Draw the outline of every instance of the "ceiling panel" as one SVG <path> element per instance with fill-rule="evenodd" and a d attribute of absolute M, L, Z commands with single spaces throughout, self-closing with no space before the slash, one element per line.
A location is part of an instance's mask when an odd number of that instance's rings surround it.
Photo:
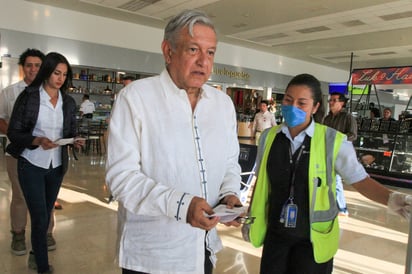
<path fill-rule="evenodd" d="M 185 9 L 201 9 L 210 15 L 215 23 L 219 33 L 219 39 L 226 42 L 297 59 L 342 69 L 349 69 L 350 55 L 354 53 L 354 68 L 371 67 L 380 67 L 412 65 L 412 0 L 315 0 L 307 1 L 297 0 L 279 1 L 256 0 L 252 1 L 246 0 L 58 0 L 25 0 L 32 2 L 40 3 L 130 22 L 155 27 L 163 28 L 170 17 Z M 123 5 L 139 8 L 126 10 L 119 8 Z"/>

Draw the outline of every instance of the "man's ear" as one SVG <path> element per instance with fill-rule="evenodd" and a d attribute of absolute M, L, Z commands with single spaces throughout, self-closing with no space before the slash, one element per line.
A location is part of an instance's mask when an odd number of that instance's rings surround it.
<path fill-rule="evenodd" d="M 171 59 L 172 51 L 170 44 L 168 41 L 164 40 L 161 45 L 162 52 L 165 60 L 166 64 L 169 64 Z"/>

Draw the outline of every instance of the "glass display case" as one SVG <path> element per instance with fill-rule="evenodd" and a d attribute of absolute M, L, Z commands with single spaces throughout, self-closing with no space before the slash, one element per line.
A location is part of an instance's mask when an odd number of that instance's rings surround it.
<path fill-rule="evenodd" d="M 412 187 L 412 120 L 396 121 L 383 121 L 368 119 L 363 119 L 358 121 L 358 137 L 354 144 L 358 159 L 362 163 L 369 174 L 380 182 L 388 184 L 406 187 Z"/>

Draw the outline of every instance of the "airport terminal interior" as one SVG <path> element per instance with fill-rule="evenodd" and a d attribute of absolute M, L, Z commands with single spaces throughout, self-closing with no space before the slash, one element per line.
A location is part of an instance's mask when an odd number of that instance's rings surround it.
<path fill-rule="evenodd" d="M 219 31 L 219 47 L 208 83 L 230 96 L 236 109 L 239 143 L 251 144 L 255 136 L 251 124 L 262 100 L 267 100 L 278 124 L 283 120 L 281 105 L 287 84 L 294 75 L 308 73 L 315 75 L 321 82 L 325 105 L 329 95 L 338 90 L 349 98 L 347 110 L 358 118 L 358 137 L 354 144 L 358 159 L 373 178 L 404 183 L 387 185 L 390 189 L 412 195 L 412 0 L 313 1 L 217 0 L 58 0 L 0 0 L 0 90 L 22 78 L 22 72 L 18 64 L 18 57 L 27 47 L 40 49 L 45 52 L 56 51 L 66 56 L 73 68 L 73 81 L 68 91 L 79 106 L 86 94 L 96 106 L 92 121 L 87 121 L 87 138 L 93 145 L 78 153 L 78 159 L 70 158 L 69 167 L 58 196 L 62 209 L 55 211 L 55 228 L 53 233 L 58 249 L 49 252 L 49 262 L 57 274 L 118 274 L 122 272 L 116 259 L 117 225 L 117 202 L 109 200 L 110 194 L 105 182 L 106 153 L 105 148 L 105 132 L 113 104 L 126 76 L 136 79 L 157 75 L 164 69 L 164 59 L 160 49 L 165 23 L 174 14 L 189 7 L 202 9 L 212 16 Z M 340 225 L 340 245 L 334 260 L 333 274 L 412 274 L 412 253 L 409 221 L 387 210 L 386 206 L 368 200 L 348 184 L 344 188 L 349 214 L 338 217 Z M 214 274 L 259 274 L 262 247 L 256 248 L 242 238 L 241 229 L 218 224 L 217 228 L 224 247 L 219 254 Z M 6 168 L 5 142 L 0 142 L 0 274 L 35 274 L 27 265 L 29 255 L 16 256 L 11 253 L 10 213 L 11 188 Z M 381 121 L 372 115 L 372 109 L 389 110 L 397 121 Z M 26 245 L 30 251 L 30 222 L 26 229 Z M 242 194 L 247 197 L 252 187 L 247 186 Z M 5 135 L 0 133 L 0 141 L 5 141 Z M 153 111 L 160 107 L 153 102 Z"/>
<path fill-rule="evenodd" d="M 88 155 L 79 154 L 78 160 L 70 159 L 70 167 L 68 173 L 65 177 L 58 198 L 63 210 L 55 210 L 56 225 L 54 235 L 57 242 L 57 249 L 49 252 L 50 262 L 54 268 L 56 273 L 63 274 L 75 273 L 108 274 L 121 273 L 116 262 L 116 227 L 117 221 L 116 212 L 117 202 L 108 203 L 109 193 L 104 181 L 105 167 L 105 155 L 93 152 Z M 349 273 L 354 274 L 405 273 L 405 264 L 407 253 L 409 225 L 407 221 L 392 213 L 388 212 L 385 207 L 363 197 L 349 186 L 345 186 L 345 193 L 347 200 L 349 212 L 349 216 L 340 216 L 341 234 L 340 248 L 335 257 L 333 273 L 340 274 Z M 255 248 L 249 243 L 242 239 L 240 229 L 218 225 L 218 230 L 225 248 L 218 254 L 218 262 L 213 274 L 254 274 L 259 273 L 259 268 L 261 248 Z M 12 255 L 10 248 L 11 236 L 10 232 L 9 205 L 11 193 L 5 165 L 5 157 L 2 151 L 0 157 L 0 234 L 0 273 L 7 274 L 15 274 L 36 273 L 27 267 L 28 255 L 18 256 Z M 30 225 L 28 225 L 26 235 L 26 243 L 30 249 Z M 393 188 L 399 191 L 412 194 L 412 189 L 400 188 Z"/>

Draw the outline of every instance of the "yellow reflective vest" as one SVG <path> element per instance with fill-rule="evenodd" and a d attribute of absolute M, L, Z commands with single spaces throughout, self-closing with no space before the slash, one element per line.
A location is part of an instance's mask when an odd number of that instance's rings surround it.
<path fill-rule="evenodd" d="M 338 249 L 339 239 L 338 208 L 336 202 L 336 183 L 334 167 L 336 158 L 345 135 L 333 129 L 317 123 L 315 123 L 315 127 L 314 134 L 310 142 L 309 174 L 308 178 L 309 190 L 310 215 L 309 217 L 311 230 L 310 235 L 313 248 L 315 261 L 318 263 L 323 263 L 329 261 L 336 253 Z M 259 164 L 257 179 L 250 207 L 250 215 L 256 217 L 254 224 L 252 224 L 249 231 L 249 235 L 251 242 L 255 247 L 259 247 L 263 244 L 267 230 L 270 187 L 269 178 L 267 172 L 267 161 L 269 153 L 277 132 L 280 126 L 276 126 L 271 128 L 268 132 L 261 144 L 264 142 L 262 159 L 258 159 Z"/>

